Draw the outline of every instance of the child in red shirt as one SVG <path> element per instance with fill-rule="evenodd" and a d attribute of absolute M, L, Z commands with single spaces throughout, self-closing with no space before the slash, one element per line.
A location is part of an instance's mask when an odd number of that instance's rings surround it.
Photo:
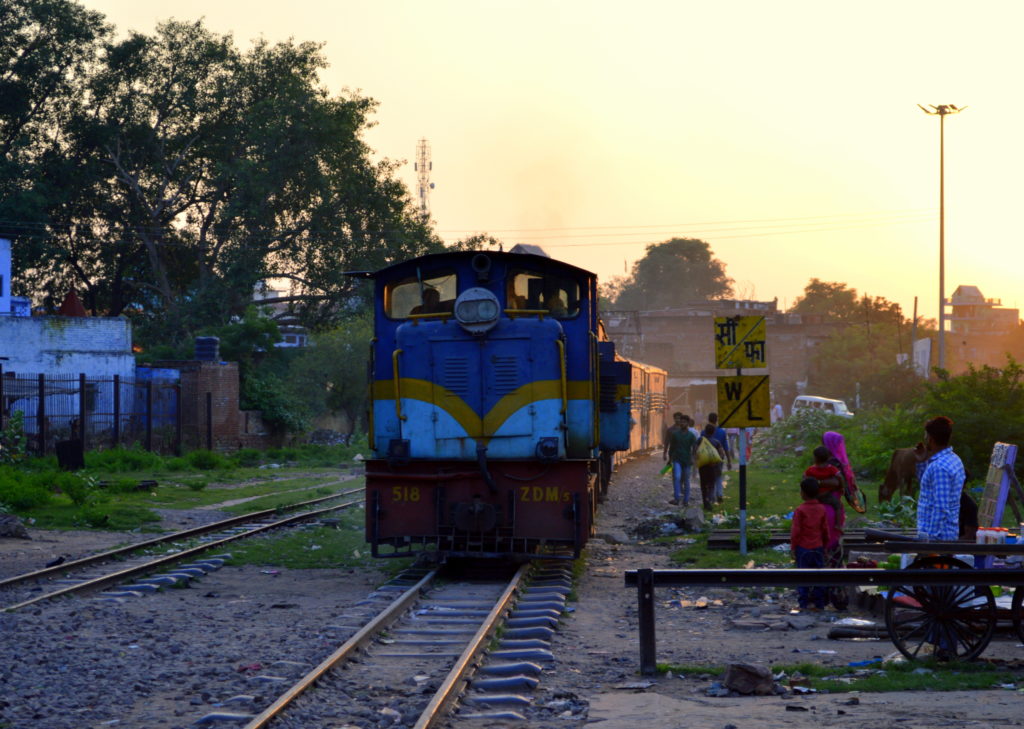
<path fill-rule="evenodd" d="M 801 481 L 800 488 L 803 502 L 794 512 L 791 530 L 791 550 L 798 568 L 823 568 L 825 547 L 830 537 L 827 522 L 825 508 L 817 499 L 819 488 L 818 481 L 811 476 Z M 809 600 L 813 600 L 815 609 L 825 609 L 826 595 L 825 587 L 798 587 L 798 603 L 800 608 L 808 608 Z"/>
<path fill-rule="evenodd" d="M 825 548 L 827 561 L 832 566 L 841 566 L 842 559 L 827 559 L 840 551 L 839 543 L 841 539 L 845 522 L 845 512 L 841 500 L 843 485 L 842 481 L 843 477 L 839 468 L 829 463 L 831 454 L 825 446 L 819 446 L 813 452 L 814 464 L 805 470 L 804 476 L 816 479 L 819 484 L 818 501 L 825 507 L 830 536 Z"/>

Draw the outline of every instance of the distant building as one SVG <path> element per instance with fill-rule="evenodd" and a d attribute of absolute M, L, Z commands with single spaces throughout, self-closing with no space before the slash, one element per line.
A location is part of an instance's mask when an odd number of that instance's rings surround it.
<path fill-rule="evenodd" d="M 1019 362 L 1024 361 L 1024 335 L 1018 308 L 1002 308 L 1000 299 L 986 299 L 977 286 L 961 285 L 956 288 L 949 300 L 949 328 L 946 334 L 947 368 L 955 374 L 963 373 L 969 365 L 980 366 L 985 365 L 1000 368 L 1006 365 L 1006 355 L 1010 354 Z"/>
<path fill-rule="evenodd" d="M 667 370 L 670 408 L 702 417 L 717 409 L 717 376 L 735 374 L 734 370 L 715 369 L 714 350 L 714 318 L 729 316 L 766 316 L 767 334 L 766 348 L 768 368 L 744 370 L 743 374 L 770 374 L 773 402 L 781 403 L 786 413 L 795 396 L 803 393 L 811 373 L 813 350 L 836 330 L 837 324 L 824 321 L 822 317 L 778 312 L 777 301 L 714 300 L 689 302 L 680 308 L 646 311 L 602 311 L 602 319 L 608 335 L 623 355 Z"/>
<path fill-rule="evenodd" d="M 299 323 L 298 318 L 289 312 L 287 305 L 273 300 L 287 296 L 288 292 L 284 290 L 271 289 L 267 282 L 259 282 L 254 292 L 253 302 L 261 308 L 270 309 L 271 317 L 275 320 L 282 337 L 280 342 L 275 343 L 275 347 L 288 348 L 309 346 L 308 330 Z"/>
<path fill-rule="evenodd" d="M 951 333 L 962 334 L 990 334 L 999 335 L 1016 333 L 1020 326 L 1019 310 L 1015 308 L 1002 308 L 1000 299 L 986 299 L 977 287 L 961 285 L 953 292 L 949 304 L 951 311 L 949 317 Z"/>
<path fill-rule="evenodd" d="M 29 300 L 10 296 L 11 268 L 11 242 L 0 238 L 0 284 L 4 293 L 0 298 L 0 366 L 5 374 L 32 375 L 45 374 L 49 375 L 86 373 L 90 376 L 111 376 L 116 374 L 128 378 L 134 375 L 135 361 L 131 349 L 131 327 L 127 319 L 120 317 L 54 316 L 30 316 Z"/>

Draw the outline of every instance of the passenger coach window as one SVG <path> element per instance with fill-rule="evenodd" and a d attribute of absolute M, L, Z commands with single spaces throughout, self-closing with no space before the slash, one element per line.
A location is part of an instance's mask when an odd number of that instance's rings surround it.
<path fill-rule="evenodd" d="M 457 294 L 456 275 L 454 271 L 426 272 L 420 277 L 411 277 L 388 284 L 385 288 L 385 297 L 384 302 L 386 314 L 392 318 L 406 318 L 412 315 L 445 312 L 452 312 Z"/>
<path fill-rule="evenodd" d="M 575 279 L 553 275 L 546 275 L 534 272 L 517 271 L 510 274 L 507 291 L 507 309 L 548 310 L 554 318 L 563 319 L 575 317 L 579 312 L 579 284 Z"/>

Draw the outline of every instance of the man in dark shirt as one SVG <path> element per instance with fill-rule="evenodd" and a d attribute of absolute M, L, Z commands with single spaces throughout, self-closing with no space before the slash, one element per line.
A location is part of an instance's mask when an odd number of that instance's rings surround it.
<path fill-rule="evenodd" d="M 692 464 L 692 448 L 697 439 L 686 425 L 687 417 L 683 414 L 678 412 L 673 415 L 674 423 L 666 432 L 663 447 L 663 460 L 672 461 L 674 498 L 668 503 L 678 505 L 681 499 L 684 506 L 688 506 L 690 491 L 690 472 Z M 685 484 L 685 491 L 681 487 Z"/>

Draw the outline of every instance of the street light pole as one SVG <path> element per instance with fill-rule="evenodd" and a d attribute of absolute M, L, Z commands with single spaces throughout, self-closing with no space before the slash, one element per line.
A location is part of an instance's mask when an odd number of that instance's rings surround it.
<path fill-rule="evenodd" d="M 968 107 L 958 107 L 954 105 L 929 105 L 930 109 L 918 104 L 918 106 L 927 114 L 940 117 L 940 220 L 939 243 L 939 320 L 938 343 L 938 367 L 945 369 L 945 308 L 944 285 L 944 162 L 944 119 L 946 115 L 958 113 Z"/>

